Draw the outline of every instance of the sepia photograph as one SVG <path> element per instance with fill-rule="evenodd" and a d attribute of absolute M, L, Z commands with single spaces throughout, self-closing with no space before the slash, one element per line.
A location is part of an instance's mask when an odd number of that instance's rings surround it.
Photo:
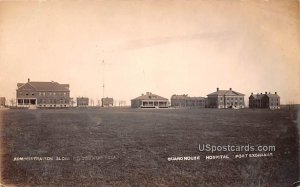
<path fill-rule="evenodd" d="M 300 187 L 300 0 L 81 0 L 0 0 L 0 187 L 54 187 L 58 186 L 91 187 L 181 187 L 185 186 L 216 187 Z"/>

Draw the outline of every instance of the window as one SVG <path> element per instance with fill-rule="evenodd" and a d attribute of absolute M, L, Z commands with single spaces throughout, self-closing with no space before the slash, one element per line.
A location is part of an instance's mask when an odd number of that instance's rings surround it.
<path fill-rule="evenodd" d="M 17 101 L 19 105 L 23 105 L 23 100 L 22 99 L 18 99 L 18 101 Z"/>
<path fill-rule="evenodd" d="M 30 95 L 34 96 L 36 94 L 33 93 Z"/>
<path fill-rule="evenodd" d="M 26 93 L 26 97 L 27 96 L 30 94 Z"/>

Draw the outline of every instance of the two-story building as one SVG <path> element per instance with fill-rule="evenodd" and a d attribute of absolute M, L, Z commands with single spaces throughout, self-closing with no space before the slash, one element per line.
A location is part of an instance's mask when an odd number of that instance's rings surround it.
<path fill-rule="evenodd" d="M 182 94 L 184 95 L 172 95 L 171 100 L 171 107 L 179 108 L 186 107 L 193 107 L 204 108 L 206 103 L 206 99 L 203 97 L 191 97 L 186 94 Z"/>
<path fill-rule="evenodd" d="M 233 91 L 231 87 L 229 90 L 219 90 L 219 88 L 217 88 L 216 92 L 214 92 L 210 94 L 207 95 L 207 107 L 210 108 L 244 108 L 245 106 L 244 97 L 245 95 L 236 91 Z"/>
<path fill-rule="evenodd" d="M 102 107 L 112 107 L 114 105 L 114 101 L 113 98 L 106 97 L 101 99 Z"/>
<path fill-rule="evenodd" d="M 30 79 L 29 78 L 27 83 L 18 83 L 16 93 L 17 107 L 29 107 L 33 106 L 38 107 L 69 107 L 70 105 L 70 95 L 69 84 L 60 84 L 56 82 L 53 81 L 49 82 L 40 82 L 30 81 Z"/>
<path fill-rule="evenodd" d="M 89 98 L 85 97 L 77 97 L 77 107 L 88 107 L 89 105 Z"/>

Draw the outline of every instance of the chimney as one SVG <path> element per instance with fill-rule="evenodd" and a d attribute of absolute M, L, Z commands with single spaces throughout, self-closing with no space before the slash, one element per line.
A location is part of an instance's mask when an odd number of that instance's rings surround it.
<path fill-rule="evenodd" d="M 30 78 L 28 78 L 28 82 L 30 82 Z"/>
<path fill-rule="evenodd" d="M 230 91 L 232 91 L 232 88 L 229 88 Z"/>
<path fill-rule="evenodd" d="M 219 91 L 219 88 L 217 88 L 217 91 Z"/>

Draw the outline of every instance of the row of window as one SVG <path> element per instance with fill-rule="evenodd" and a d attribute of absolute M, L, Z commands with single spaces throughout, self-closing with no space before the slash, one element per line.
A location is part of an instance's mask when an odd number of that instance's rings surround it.
<path fill-rule="evenodd" d="M 264 99 L 265 100 L 259 99 L 253 99 L 255 100 L 250 100 L 248 101 L 258 102 L 267 101 Z M 271 98 L 271 101 L 275 101 L 279 102 L 279 99 L 275 99 Z"/>
<path fill-rule="evenodd" d="M 49 105 L 49 107 L 67 107 L 67 105 Z M 47 105 L 41 105 L 41 104 L 38 106 L 43 107 L 47 107 Z"/>
<path fill-rule="evenodd" d="M 63 97 L 67 96 L 67 93 L 65 92 L 38 92 L 38 95 L 41 96 L 65 96 Z M 33 96 L 36 94 L 33 92 L 28 93 L 30 92 L 19 92 L 19 93 L 20 96 L 24 95 L 29 96 L 29 95 Z"/>
<path fill-rule="evenodd" d="M 45 103 L 60 104 L 67 104 L 68 102 L 68 100 L 62 99 L 58 100 L 54 99 L 38 99 L 38 103 Z"/>
<path fill-rule="evenodd" d="M 53 99 L 38 99 L 38 103 L 41 104 L 67 104 L 68 102 L 68 100 L 63 99 L 59 100 Z M 19 105 L 25 104 L 25 105 L 30 103 L 32 104 L 36 104 L 36 100 L 34 99 L 18 99 L 17 101 Z"/>
<path fill-rule="evenodd" d="M 226 102 L 226 105 L 244 105 L 244 103 L 243 102 L 239 102 L 235 101 L 236 102 Z M 222 101 L 218 103 L 216 102 L 208 104 L 210 105 L 223 105 L 223 102 Z"/>
<path fill-rule="evenodd" d="M 229 97 L 231 98 L 227 97 L 226 96 L 226 100 L 238 100 L 238 97 Z M 239 100 L 243 100 L 242 96 L 241 98 L 240 96 Z M 223 100 L 223 97 L 220 97 L 220 100 Z"/>

